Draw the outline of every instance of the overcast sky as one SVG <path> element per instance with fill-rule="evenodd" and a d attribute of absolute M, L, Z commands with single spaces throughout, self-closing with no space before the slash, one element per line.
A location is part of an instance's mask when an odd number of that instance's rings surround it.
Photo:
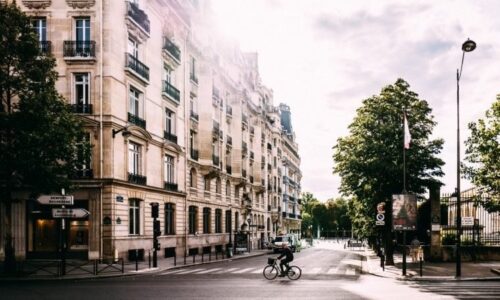
<path fill-rule="evenodd" d="M 260 72 L 264 84 L 274 90 L 274 103 L 286 102 L 291 107 L 293 127 L 296 133 L 302 164 L 302 190 L 311 192 L 322 201 L 339 195 L 340 177 L 332 175 L 332 147 L 339 137 L 349 134 L 347 129 L 363 99 L 379 93 L 382 87 L 395 82 L 397 78 L 406 79 L 412 90 L 429 103 L 436 121 L 434 137 L 446 140 L 440 157 L 445 161 L 442 192 L 452 192 L 456 185 L 456 71 L 460 66 L 462 44 L 468 37 L 478 44 L 476 51 L 466 54 L 460 86 L 461 128 L 462 142 L 469 134 L 466 124 L 483 116 L 500 92 L 500 17 L 500 1 L 400 1 L 254 0 L 213 0 L 212 6 L 221 30 L 228 36 L 237 40 L 243 50 L 258 52 Z M 462 189 L 470 187 L 470 183 L 462 179 Z"/>

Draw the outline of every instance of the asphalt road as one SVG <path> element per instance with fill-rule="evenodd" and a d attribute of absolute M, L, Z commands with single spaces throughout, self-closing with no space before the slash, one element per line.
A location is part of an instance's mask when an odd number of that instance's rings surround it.
<path fill-rule="evenodd" d="M 263 277 L 262 270 L 267 260 L 266 256 L 254 257 L 231 261 L 219 261 L 214 263 L 163 271 L 154 274 L 112 278 L 74 281 L 63 280 L 0 282 L 0 299 L 104 299 L 108 300 L 115 299 L 385 299 L 453 299 L 454 291 L 459 291 L 458 287 L 451 288 L 446 284 L 441 285 L 420 283 L 405 283 L 386 278 L 381 278 L 360 273 L 362 262 L 360 254 L 344 251 L 337 245 L 322 244 L 295 254 L 296 258 L 293 263 L 303 269 L 303 276 L 295 282 L 285 278 L 280 278 L 270 281 Z M 481 289 L 470 285 L 476 292 Z M 491 292 L 491 285 L 499 282 L 492 282 L 488 287 Z M 499 295 L 492 292 L 485 296 Z M 469 291 L 462 291 L 466 296 Z"/>

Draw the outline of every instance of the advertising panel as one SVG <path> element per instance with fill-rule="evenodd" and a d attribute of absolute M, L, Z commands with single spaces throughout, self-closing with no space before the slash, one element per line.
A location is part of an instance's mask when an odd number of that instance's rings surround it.
<path fill-rule="evenodd" d="M 405 231 L 416 230 L 417 214 L 417 203 L 415 195 L 405 194 L 392 195 L 392 210 L 393 230 L 398 231 Z"/>

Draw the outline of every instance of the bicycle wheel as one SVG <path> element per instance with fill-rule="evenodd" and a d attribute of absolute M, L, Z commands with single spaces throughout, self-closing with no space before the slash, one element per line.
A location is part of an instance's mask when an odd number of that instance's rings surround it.
<path fill-rule="evenodd" d="M 269 280 L 273 280 L 274 279 L 278 276 L 279 272 L 277 268 L 271 265 L 269 265 L 264 268 L 263 273 L 264 277 Z"/>
<path fill-rule="evenodd" d="M 287 275 L 290 280 L 296 280 L 300 278 L 301 276 L 301 269 L 299 267 L 295 266 L 290 266 L 290 268 L 287 274 Z"/>

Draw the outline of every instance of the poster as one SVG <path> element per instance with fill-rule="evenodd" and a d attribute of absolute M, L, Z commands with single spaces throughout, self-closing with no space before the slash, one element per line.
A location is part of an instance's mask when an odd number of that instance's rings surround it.
<path fill-rule="evenodd" d="M 235 239 L 235 251 L 238 252 L 247 252 L 248 250 L 248 234 L 246 233 L 236 233 L 234 237 Z"/>
<path fill-rule="evenodd" d="M 392 210 L 393 230 L 398 231 L 403 231 L 416 230 L 417 214 L 417 203 L 415 195 L 405 194 L 392 195 Z"/>

